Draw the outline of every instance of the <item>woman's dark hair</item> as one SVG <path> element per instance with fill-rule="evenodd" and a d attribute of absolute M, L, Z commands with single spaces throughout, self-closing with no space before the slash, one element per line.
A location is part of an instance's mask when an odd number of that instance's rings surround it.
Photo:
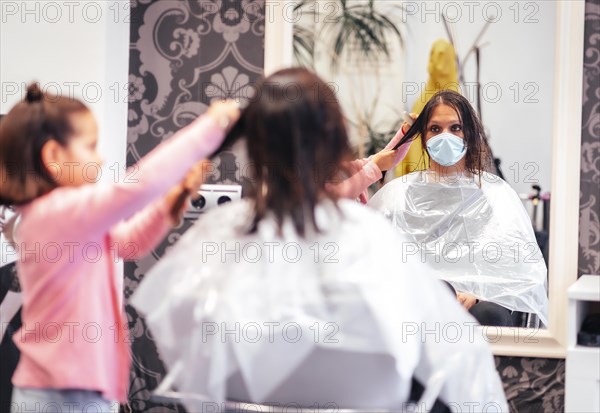
<path fill-rule="evenodd" d="M 53 139 L 66 147 L 69 137 L 73 132 L 69 118 L 72 114 L 89 110 L 82 102 L 76 99 L 53 95 L 43 93 L 38 84 L 33 82 L 27 89 L 25 100 L 15 105 L 7 115 L 3 117 L 0 123 L 0 205 L 17 205 L 27 203 L 55 188 L 56 184 L 51 175 L 42 162 L 41 153 L 44 144 Z"/>
<path fill-rule="evenodd" d="M 421 140 L 423 151 L 427 151 L 425 140 L 428 125 L 434 108 L 442 104 L 452 107 L 457 113 L 462 125 L 465 143 L 467 151 L 465 157 L 465 167 L 468 172 L 478 175 L 482 172 L 492 170 L 493 163 L 490 149 L 484 129 L 475 111 L 467 99 L 457 92 L 450 90 L 443 90 L 436 93 L 427 103 L 415 122 L 399 142 L 394 149 L 421 136 Z"/>
<path fill-rule="evenodd" d="M 334 197 L 325 190 L 326 183 L 334 180 L 343 161 L 352 159 L 352 152 L 349 143 L 343 115 L 334 91 L 314 73 L 302 68 L 292 68 L 279 71 L 258 83 L 256 93 L 242 113 L 241 117 L 226 140 L 232 142 L 234 135 L 246 137 L 249 160 L 255 168 L 253 197 L 256 203 L 253 231 L 268 212 L 273 213 L 280 231 L 285 218 L 291 218 L 298 235 L 304 236 L 308 227 L 319 231 L 315 218 L 315 207 L 322 197 Z"/>

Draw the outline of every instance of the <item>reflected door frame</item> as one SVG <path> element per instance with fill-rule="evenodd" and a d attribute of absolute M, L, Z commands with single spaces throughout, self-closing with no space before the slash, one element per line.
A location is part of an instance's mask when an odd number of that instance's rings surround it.
<path fill-rule="evenodd" d="M 578 240 L 581 140 L 585 5 L 585 0 L 557 0 L 556 5 L 555 65 L 552 147 L 553 145 L 550 225 L 551 229 L 549 251 L 549 325 L 547 329 L 484 327 L 478 329 L 490 345 L 495 355 L 558 358 L 565 358 L 567 347 L 567 288 L 577 280 Z M 271 74 L 276 70 L 293 65 L 293 24 L 289 10 L 294 4 L 289 0 L 265 0 L 265 74 Z"/>

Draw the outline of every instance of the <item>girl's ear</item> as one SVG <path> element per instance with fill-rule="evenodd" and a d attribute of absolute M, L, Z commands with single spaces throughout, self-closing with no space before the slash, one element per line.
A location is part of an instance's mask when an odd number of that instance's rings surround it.
<path fill-rule="evenodd" d="M 65 149 L 60 143 L 53 139 L 49 139 L 42 147 L 41 152 L 41 160 L 44 167 L 50 176 L 56 181 L 59 176 L 61 175 L 60 170 L 65 160 Z"/>

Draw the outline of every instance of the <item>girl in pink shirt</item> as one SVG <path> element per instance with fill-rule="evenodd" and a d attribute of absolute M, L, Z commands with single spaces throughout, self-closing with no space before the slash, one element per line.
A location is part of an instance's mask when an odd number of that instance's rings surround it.
<path fill-rule="evenodd" d="M 77 100 L 43 94 L 36 84 L 28 88 L 26 100 L 16 105 L 0 124 L 0 205 L 17 205 L 21 218 L 15 239 L 20 253 L 18 269 L 23 295 L 22 328 L 12 336 L 22 355 L 14 376 L 13 408 L 17 411 L 89 411 L 111 411 L 119 406 L 108 401 L 125 401 L 130 361 L 126 321 L 122 305 L 122 281 L 116 266 L 120 259 L 134 259 L 148 253 L 164 236 L 181 209 L 181 195 L 190 189 L 183 184 L 177 185 L 197 162 L 213 152 L 222 142 L 226 127 L 240 116 L 234 102 L 222 102 L 211 106 L 208 112 L 159 146 L 115 182 L 98 182 L 101 160 L 96 150 L 97 128 L 93 115 L 85 105 Z"/>

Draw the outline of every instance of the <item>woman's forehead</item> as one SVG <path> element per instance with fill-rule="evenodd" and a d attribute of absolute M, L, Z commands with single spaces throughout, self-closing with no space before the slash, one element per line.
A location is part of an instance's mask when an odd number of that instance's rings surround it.
<path fill-rule="evenodd" d="M 430 123 L 436 121 L 460 121 L 460 117 L 455 108 L 451 106 L 445 104 L 441 104 L 434 107 L 431 114 L 429 121 Z"/>

